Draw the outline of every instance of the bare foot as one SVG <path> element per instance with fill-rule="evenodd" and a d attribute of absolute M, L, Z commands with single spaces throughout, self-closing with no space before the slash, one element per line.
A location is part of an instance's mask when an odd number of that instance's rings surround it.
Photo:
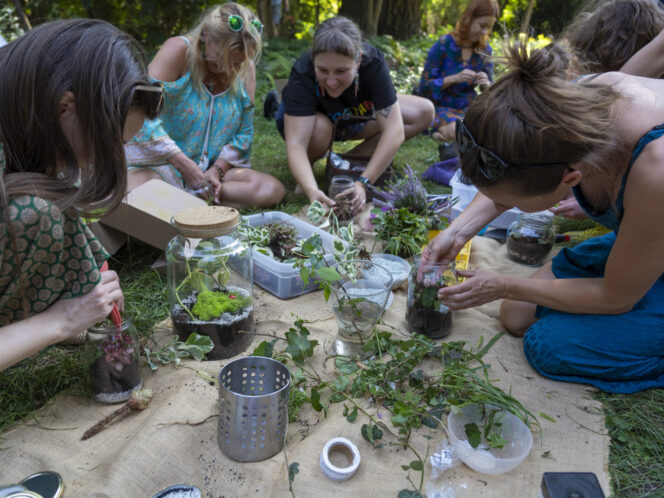
<path fill-rule="evenodd" d="M 444 137 L 443 136 L 439 131 L 436 131 L 432 133 L 432 136 L 436 141 L 440 142 L 444 141 Z"/>

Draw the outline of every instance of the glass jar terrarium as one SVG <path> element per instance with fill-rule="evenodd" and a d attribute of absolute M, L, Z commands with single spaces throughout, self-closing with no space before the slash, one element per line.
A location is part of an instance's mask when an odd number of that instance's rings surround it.
<path fill-rule="evenodd" d="M 335 212 L 337 217 L 340 222 L 345 222 L 350 221 L 353 217 L 352 206 L 351 201 L 354 194 L 353 190 L 355 181 L 352 177 L 345 175 L 337 175 L 331 179 L 328 193 L 330 198 L 336 201 L 336 205 Z"/>
<path fill-rule="evenodd" d="M 100 402 L 109 403 L 116 403 L 126 401 L 130 396 L 132 392 L 142 387 L 142 379 L 140 369 L 140 350 L 137 333 L 130 318 L 124 315 L 122 323 L 117 325 L 108 320 L 89 328 L 86 337 L 86 353 L 88 365 L 89 385 L 95 399 Z"/>
<path fill-rule="evenodd" d="M 213 360 L 232 357 L 246 350 L 253 340 L 254 324 L 253 304 L 252 253 L 249 247 L 235 238 L 235 231 L 239 221 L 239 212 L 232 208 L 217 206 L 204 206 L 187 209 L 175 216 L 171 222 L 178 231 L 178 235 L 170 241 L 166 249 L 168 299 L 174 331 L 183 342 L 192 333 L 210 337 L 215 347 L 206 357 Z"/>
<path fill-rule="evenodd" d="M 437 296 L 438 290 L 442 287 L 454 285 L 458 281 L 454 262 L 448 265 L 432 264 L 426 264 L 420 278 L 418 278 L 418 270 L 422 263 L 420 257 L 416 257 L 413 264 L 409 275 L 406 319 L 409 330 L 413 333 L 418 333 L 434 339 L 445 337 L 451 332 L 452 324 L 452 313 L 447 306 L 440 302 Z"/>
<path fill-rule="evenodd" d="M 391 293 L 392 279 L 391 273 L 386 269 L 372 261 L 364 260 L 350 260 L 338 264 L 337 269 L 341 277 L 338 281 L 332 282 L 332 309 L 338 324 L 338 334 L 335 340 L 335 350 L 336 354 L 352 357 L 360 357 L 364 355 L 363 349 L 364 345 L 371 337 L 375 325 L 385 310 Z"/>
<path fill-rule="evenodd" d="M 538 266 L 542 264 L 554 245 L 556 236 L 553 226 L 553 217 L 542 213 L 522 213 L 518 219 L 509 226 L 507 233 L 507 238 L 506 245 L 508 258 L 515 262 L 530 266 Z"/>

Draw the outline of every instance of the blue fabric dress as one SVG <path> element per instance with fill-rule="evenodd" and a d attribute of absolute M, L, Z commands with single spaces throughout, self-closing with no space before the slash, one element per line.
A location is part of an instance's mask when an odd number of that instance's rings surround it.
<path fill-rule="evenodd" d="M 482 53 L 473 52 L 469 60 L 465 63 L 462 58 L 462 49 L 456 42 L 451 34 L 447 34 L 436 41 L 429 51 L 420 82 L 418 94 L 434 102 L 436 113 L 432 124 L 432 128 L 438 128 L 442 125 L 455 121 L 463 116 L 465 110 L 476 95 L 475 86 L 468 83 L 461 83 L 442 88 L 443 81 L 445 77 L 460 73 L 464 69 L 470 69 L 476 72 L 485 72 L 491 82 L 493 77 L 493 64 L 490 60 L 492 49 L 488 42 Z"/>
<path fill-rule="evenodd" d="M 619 315 L 569 314 L 538 306 L 536 316 L 540 319 L 529 328 L 524 337 L 524 352 L 529 362 L 540 374 L 556 380 L 590 384 L 604 391 L 619 393 L 631 393 L 650 388 L 664 387 L 664 275 L 660 277 L 653 286 L 631 311 Z M 556 278 L 602 278 L 608 256 L 616 239 L 616 232 L 586 241 L 573 248 L 565 248 L 553 259 L 552 270 Z M 633 163 L 646 145 L 664 134 L 664 125 L 660 125 L 641 138 L 635 149 L 621 186 L 615 205 L 603 213 L 595 214 L 578 187 L 574 189 L 575 196 L 584 210 L 596 221 L 613 230 L 618 231 L 623 213 L 623 196 L 625 184 Z"/>

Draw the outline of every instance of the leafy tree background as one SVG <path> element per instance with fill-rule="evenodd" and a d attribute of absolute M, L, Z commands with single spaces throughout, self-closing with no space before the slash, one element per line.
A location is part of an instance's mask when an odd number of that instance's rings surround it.
<path fill-rule="evenodd" d="M 76 17 L 89 17 L 105 19 L 132 35 L 152 53 L 168 37 L 185 32 L 195 24 L 206 9 L 218 3 L 206 0 L 13 0 L 0 7 L 0 33 L 9 41 L 23 33 L 26 28 L 17 12 L 19 5 L 33 26 L 49 20 Z M 282 17 L 280 33 L 283 38 L 310 39 L 319 22 L 338 13 L 354 17 L 367 36 L 386 35 L 398 40 L 406 40 L 416 36 L 441 34 L 451 29 L 468 3 L 464 0 L 290 0 L 289 9 Z M 558 36 L 564 27 L 583 6 L 588 4 L 588 0 L 499 0 L 502 15 L 497 27 L 499 31 L 518 32 L 528 9 L 532 4 L 529 32 Z M 265 22 L 269 15 L 269 0 L 239 1 L 256 11 Z"/>

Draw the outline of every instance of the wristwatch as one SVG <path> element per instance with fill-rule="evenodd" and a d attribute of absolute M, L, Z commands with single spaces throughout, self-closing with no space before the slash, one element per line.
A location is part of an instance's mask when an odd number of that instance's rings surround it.
<path fill-rule="evenodd" d="M 361 182 L 365 188 L 366 189 L 367 189 L 372 186 L 372 185 L 371 181 L 367 178 L 363 176 L 360 176 L 355 180 Z"/>

